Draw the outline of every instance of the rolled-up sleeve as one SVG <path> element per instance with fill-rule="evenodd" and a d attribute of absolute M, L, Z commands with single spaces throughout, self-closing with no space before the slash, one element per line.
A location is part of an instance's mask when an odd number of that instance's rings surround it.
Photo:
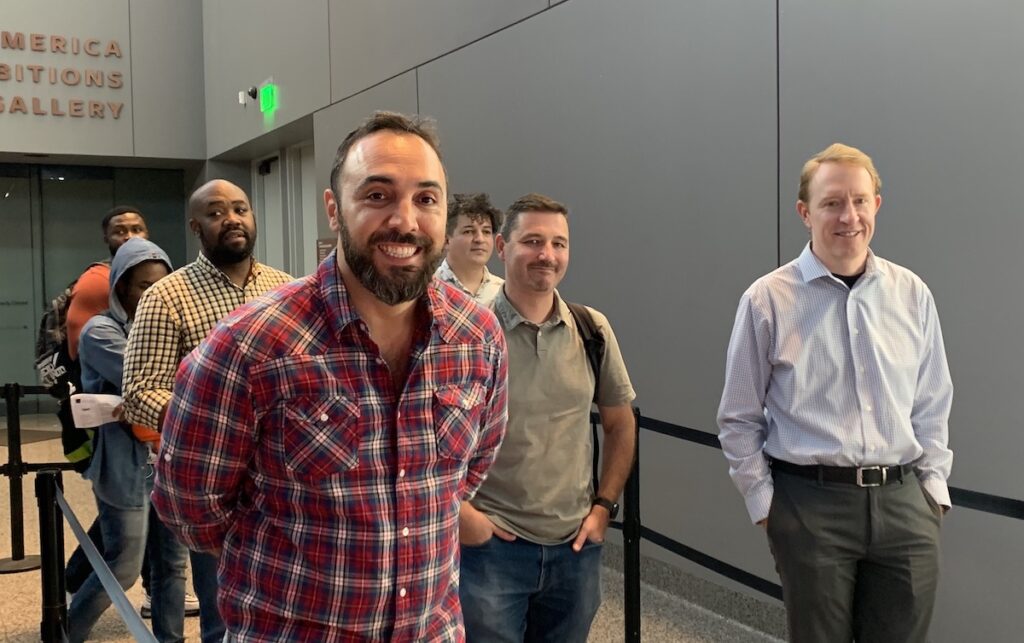
<path fill-rule="evenodd" d="M 772 331 L 770 319 L 759 311 L 754 300 L 755 292 L 747 291 L 740 301 L 727 353 L 725 383 L 717 417 L 721 447 L 729 464 L 730 476 L 743 496 L 751 520 L 756 523 L 767 517 L 774 489 L 769 467 L 763 452 L 768 427 L 764 411 L 764 402 L 771 375 L 771 365 L 768 358 Z"/>
<path fill-rule="evenodd" d="M 182 326 L 180 316 L 175 309 L 168 304 L 161 292 L 151 289 L 145 293 L 140 301 L 133 321 L 125 351 L 122 384 L 125 418 L 130 422 L 160 430 L 159 415 L 170 400 L 181 356 Z"/>
<path fill-rule="evenodd" d="M 220 549 L 231 523 L 247 466 L 252 454 L 256 429 L 246 360 L 234 339 L 230 328 L 221 324 L 181 363 L 165 423 L 153 494 L 153 503 L 162 520 L 194 551 L 214 551 Z"/>
<path fill-rule="evenodd" d="M 470 500 L 484 481 L 487 472 L 495 459 L 504 436 L 507 422 L 507 346 L 503 334 L 499 332 L 495 337 L 494 344 L 496 349 L 492 363 L 492 382 L 480 420 L 480 435 L 474 455 L 471 457 L 461 495 L 462 500 Z"/>

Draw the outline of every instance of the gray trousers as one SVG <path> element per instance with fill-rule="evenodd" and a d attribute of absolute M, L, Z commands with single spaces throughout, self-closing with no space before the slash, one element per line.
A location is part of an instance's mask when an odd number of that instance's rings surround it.
<path fill-rule="evenodd" d="M 879 487 L 860 488 L 855 485 L 817 481 L 780 472 L 774 472 L 774 494 L 767 524 L 768 541 L 782 582 L 790 639 L 793 643 L 892 642 L 925 642 L 931 619 L 939 573 L 939 537 L 942 509 L 926 494 L 913 474 L 906 476 L 902 482 Z"/>

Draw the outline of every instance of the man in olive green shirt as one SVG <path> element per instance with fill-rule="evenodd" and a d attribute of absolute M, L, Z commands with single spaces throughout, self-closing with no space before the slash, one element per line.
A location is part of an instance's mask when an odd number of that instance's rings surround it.
<path fill-rule="evenodd" d="M 606 345 L 598 379 L 591 370 L 580 334 L 568 307 L 555 290 L 569 263 L 568 211 L 564 205 L 542 195 L 530 193 L 510 206 L 496 246 L 505 266 L 506 280 L 492 307 L 506 335 L 509 353 L 509 417 L 505 439 L 487 478 L 473 499 L 463 503 L 460 517 L 461 565 L 460 593 L 468 641 L 507 642 L 536 641 L 585 642 L 600 600 L 600 571 L 601 543 L 634 460 L 635 432 L 631 403 L 635 396 L 612 330 L 604 314 L 588 309 Z M 589 418 L 597 380 L 601 383 L 596 398 L 605 434 L 599 489 L 593 489 L 592 448 Z"/>

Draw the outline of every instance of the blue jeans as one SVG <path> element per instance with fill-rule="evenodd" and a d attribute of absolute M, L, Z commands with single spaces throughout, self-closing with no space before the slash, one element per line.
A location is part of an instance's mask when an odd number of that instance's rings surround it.
<path fill-rule="evenodd" d="M 92 567 L 80 545 L 75 548 L 66 565 L 65 570 L 66 591 L 72 594 L 77 593 L 92 572 Z M 98 515 L 89 528 L 87 534 L 102 556 L 104 552 L 102 537 L 102 529 Z"/>
<path fill-rule="evenodd" d="M 481 546 L 461 546 L 460 595 L 468 642 L 509 643 L 549 641 L 553 643 L 585 643 L 601 599 L 600 586 L 601 545 L 588 542 L 579 553 L 572 551 L 571 542 L 558 545 L 539 545 L 520 539 L 510 542 L 493 537 Z"/>
<path fill-rule="evenodd" d="M 106 503 L 97 497 L 98 517 L 104 547 L 103 556 L 112 574 L 123 589 L 128 590 L 136 581 L 140 574 L 144 555 L 148 517 L 148 508 L 122 509 Z M 69 627 L 69 639 L 74 643 L 85 640 L 102 613 L 111 605 L 111 598 L 103 588 L 98 576 L 93 572 L 76 592 L 68 613 Z"/>
<path fill-rule="evenodd" d="M 189 553 L 192 566 L 193 587 L 200 604 L 200 630 L 202 643 L 220 643 L 223 639 L 226 629 L 217 607 L 218 589 L 218 581 L 217 574 L 218 558 L 211 554 L 191 551 Z"/>
<path fill-rule="evenodd" d="M 225 628 L 217 607 L 217 558 L 209 554 L 192 552 L 161 522 L 154 509 L 151 515 L 150 539 L 149 544 L 152 575 L 152 619 L 154 636 L 162 643 L 176 643 L 184 641 L 184 606 L 186 557 L 190 557 L 192 565 L 193 587 L 200 604 L 200 635 L 202 643 L 220 643 L 224 637 Z"/>
<path fill-rule="evenodd" d="M 149 506 L 150 522 L 147 543 L 151 575 L 150 588 L 152 611 L 152 627 L 154 635 L 160 643 L 180 643 L 184 641 L 184 604 L 187 549 L 180 543 L 175 535 L 163 525 L 152 506 Z"/>

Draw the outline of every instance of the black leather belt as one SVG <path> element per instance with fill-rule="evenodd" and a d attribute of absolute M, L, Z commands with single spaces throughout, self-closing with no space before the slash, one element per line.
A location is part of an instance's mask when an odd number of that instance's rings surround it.
<path fill-rule="evenodd" d="M 912 465 L 871 466 L 863 467 L 843 467 L 823 465 L 799 465 L 775 459 L 770 461 L 771 470 L 825 482 L 852 484 L 862 487 L 873 487 L 902 482 L 904 476 L 909 476 L 913 474 Z"/>

